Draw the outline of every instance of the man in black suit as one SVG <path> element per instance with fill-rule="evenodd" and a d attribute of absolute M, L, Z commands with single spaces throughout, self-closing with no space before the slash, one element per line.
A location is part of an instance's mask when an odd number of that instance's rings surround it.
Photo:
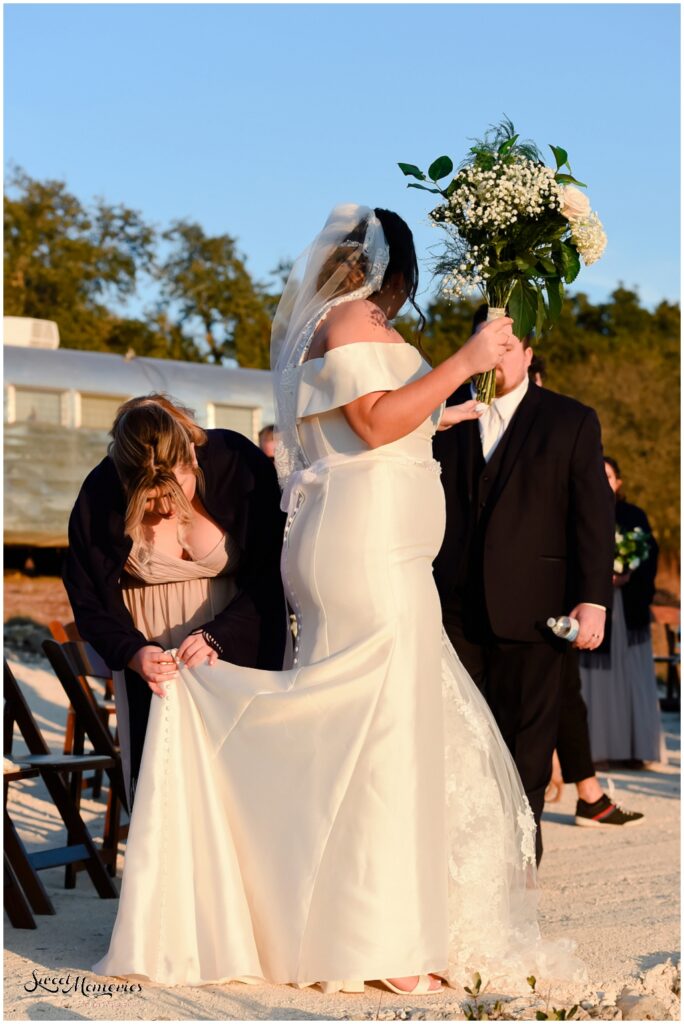
<path fill-rule="evenodd" d="M 576 785 L 578 799 L 576 808 L 575 821 L 577 825 L 607 828 L 636 824 L 644 818 L 643 813 L 626 810 L 611 800 L 602 790 L 596 775 L 591 751 L 587 708 L 582 695 L 579 652 L 571 648 L 566 653 L 563 666 L 561 708 L 556 748 L 562 781 Z M 527 372 L 532 383 L 542 388 L 545 372 L 545 363 L 535 355 Z M 609 643 L 609 636 L 604 635 L 603 648 Z M 648 602 L 652 597 L 652 591 L 649 591 Z"/>
<path fill-rule="evenodd" d="M 577 648 L 595 650 L 603 638 L 606 609 L 611 604 L 614 537 L 614 503 L 603 466 L 600 426 L 595 412 L 577 401 L 530 384 L 527 371 L 533 355 L 528 339 L 513 338 L 497 371 L 496 399 L 478 421 L 467 421 L 436 434 L 434 456 L 441 463 L 447 514 L 445 537 L 433 569 L 442 604 L 445 628 L 462 662 L 484 694 L 513 755 L 538 826 L 550 773 L 561 708 L 563 663 L 568 647 L 547 628 L 547 618 L 570 614 L 580 622 Z M 458 404 L 474 397 L 467 383 L 452 396 L 448 404 Z M 474 326 L 486 319 L 486 306 L 477 311 Z M 541 831 L 537 829 L 537 860 L 542 854 Z"/>

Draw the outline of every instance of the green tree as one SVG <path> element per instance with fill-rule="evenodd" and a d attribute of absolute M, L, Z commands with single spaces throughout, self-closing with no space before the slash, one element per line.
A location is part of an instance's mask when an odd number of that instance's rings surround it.
<path fill-rule="evenodd" d="M 202 344 L 211 362 L 220 363 L 227 358 L 235 358 L 242 367 L 267 367 L 269 362 L 270 320 L 263 289 L 254 284 L 236 247 L 236 240 L 228 235 L 208 236 L 199 224 L 180 219 L 163 236 L 172 246 L 172 251 L 159 268 L 158 275 L 163 297 L 177 306 L 180 326 L 196 332 L 197 343 Z"/>
<path fill-rule="evenodd" d="M 105 340 L 105 345 L 108 351 L 124 355 L 132 353 L 138 356 L 199 362 L 204 361 L 204 357 L 193 340 L 185 335 L 179 325 L 170 321 L 166 314 L 160 312 L 155 316 L 151 316 L 147 322 L 141 320 L 122 318 L 110 320 Z"/>
<path fill-rule="evenodd" d="M 103 349 L 114 318 L 107 305 L 111 300 L 124 301 L 133 295 L 142 273 L 150 270 L 153 258 L 155 234 L 138 213 L 122 205 L 111 205 L 98 198 L 88 210 L 59 180 L 37 181 L 20 169 L 15 169 L 9 181 L 10 194 L 5 196 L 4 227 L 5 280 L 4 289 L 5 314 L 57 320 L 63 345 L 67 347 Z"/>
<path fill-rule="evenodd" d="M 601 318 L 587 319 L 587 302 L 574 332 L 580 357 L 564 358 L 566 351 L 556 349 L 555 331 L 537 347 L 546 358 L 548 387 L 575 397 L 596 409 L 601 422 L 604 451 L 619 461 L 624 481 L 625 496 L 646 509 L 665 557 L 676 555 L 679 549 L 680 508 L 679 449 L 680 441 L 680 392 L 679 361 L 680 307 L 664 302 L 652 313 L 640 305 L 637 294 L 620 286 L 612 294 L 609 302 L 597 308 Z M 603 334 L 595 330 L 598 323 L 603 324 Z M 581 325 L 589 322 L 594 329 L 587 330 Z"/>

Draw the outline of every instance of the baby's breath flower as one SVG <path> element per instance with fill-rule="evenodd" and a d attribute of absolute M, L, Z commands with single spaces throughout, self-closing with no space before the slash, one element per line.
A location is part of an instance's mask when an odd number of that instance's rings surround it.
<path fill-rule="evenodd" d="M 596 213 L 592 211 L 588 217 L 571 223 L 571 234 L 572 240 L 585 263 L 588 266 L 600 259 L 605 249 L 607 242 L 607 238 L 601 222 Z"/>

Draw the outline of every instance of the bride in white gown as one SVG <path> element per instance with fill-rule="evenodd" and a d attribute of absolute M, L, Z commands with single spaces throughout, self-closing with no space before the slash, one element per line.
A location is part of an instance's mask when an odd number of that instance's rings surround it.
<path fill-rule="evenodd" d="M 544 943 L 537 924 L 534 822 L 514 765 L 486 704 L 444 635 L 431 564 L 442 542 L 445 500 L 430 440 L 444 413 L 444 401 L 471 373 L 492 367 L 504 350 L 510 320 L 490 325 L 434 371 L 388 324 L 418 282 L 411 233 L 397 215 L 355 206 L 335 207 L 321 233 L 294 267 L 274 321 L 272 350 L 278 430 L 276 462 L 288 514 L 282 556 L 283 578 L 298 630 L 290 667 L 280 672 L 243 668 L 223 662 L 180 671 L 163 698 L 153 697 L 129 832 L 118 912 L 108 952 L 91 969 L 103 975 L 143 978 L 163 985 L 197 985 L 231 980 L 323 986 L 324 991 L 362 991 L 364 980 L 389 979 L 405 992 L 438 989 L 438 976 L 459 989 L 472 971 L 517 985 L 531 973 L 543 978 L 582 976 L 570 942 Z"/>

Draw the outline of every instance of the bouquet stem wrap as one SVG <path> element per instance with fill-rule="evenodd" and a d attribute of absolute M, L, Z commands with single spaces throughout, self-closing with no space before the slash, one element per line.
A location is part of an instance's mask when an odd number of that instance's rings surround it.
<path fill-rule="evenodd" d="M 488 405 L 492 402 L 495 396 L 496 382 L 496 371 L 493 369 L 484 373 L 478 374 L 475 380 L 477 392 L 477 400 Z M 506 316 L 506 309 L 501 307 L 489 306 L 488 308 L 486 321 L 487 323 L 500 318 Z"/>

